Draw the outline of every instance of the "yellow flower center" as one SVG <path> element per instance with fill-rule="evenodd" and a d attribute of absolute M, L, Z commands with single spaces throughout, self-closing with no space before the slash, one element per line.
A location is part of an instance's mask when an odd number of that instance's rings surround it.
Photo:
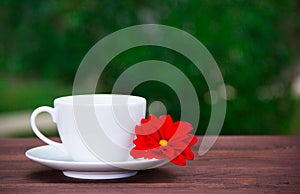
<path fill-rule="evenodd" d="M 160 140 L 159 143 L 160 145 L 164 147 L 165 146 L 167 146 L 168 142 L 169 141 L 162 139 L 164 140 Z"/>

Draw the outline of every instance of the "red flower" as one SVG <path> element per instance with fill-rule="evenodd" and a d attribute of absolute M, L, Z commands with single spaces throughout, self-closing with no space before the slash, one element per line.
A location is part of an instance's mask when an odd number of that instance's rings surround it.
<path fill-rule="evenodd" d="M 167 158 L 175 164 L 184 166 L 186 163 L 185 159 L 192 160 L 194 159 L 194 155 L 189 147 L 193 145 L 197 142 L 196 136 L 188 133 L 192 130 L 192 125 L 187 122 L 177 121 L 179 122 L 173 122 L 170 115 L 161 116 L 158 118 L 153 115 L 149 115 L 148 119 L 141 119 L 141 125 L 137 125 L 135 128 L 136 135 L 137 137 L 134 141 L 135 146 L 130 152 L 131 155 L 136 158 L 141 158 L 150 159 L 154 158 L 158 159 Z"/>

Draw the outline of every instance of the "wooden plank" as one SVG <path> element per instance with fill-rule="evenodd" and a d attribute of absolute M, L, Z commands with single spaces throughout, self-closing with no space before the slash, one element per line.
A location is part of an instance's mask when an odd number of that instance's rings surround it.
<path fill-rule="evenodd" d="M 283 192 L 300 193 L 300 137 L 294 136 L 221 136 L 218 140 L 213 148 L 205 155 L 201 157 L 197 155 L 194 161 L 190 161 L 186 167 L 182 167 L 171 164 L 152 170 L 140 171 L 136 176 L 124 179 L 110 180 L 82 180 L 65 177 L 61 172 L 47 168 L 31 161 L 24 156 L 24 152 L 28 149 L 40 145 L 44 144 L 36 138 L 6 139 L 0 139 L 0 193 L 4 192 L 13 193 L 77 193 L 81 192 L 88 193 L 179 193 L 205 193 L 209 192 L 236 193 L 244 192 L 251 193 L 272 193 Z M 192 148 L 196 153 L 199 147 L 199 143 Z"/>

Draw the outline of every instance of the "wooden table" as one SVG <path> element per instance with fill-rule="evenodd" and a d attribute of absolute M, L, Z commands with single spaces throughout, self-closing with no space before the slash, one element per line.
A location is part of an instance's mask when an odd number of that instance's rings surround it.
<path fill-rule="evenodd" d="M 197 156 L 194 161 L 190 161 L 186 167 L 182 167 L 171 164 L 152 170 L 140 171 L 136 176 L 124 179 L 108 180 L 86 180 L 74 179 L 66 177 L 60 172 L 40 165 L 31 161 L 24 156 L 24 152 L 30 148 L 42 145 L 41 141 L 36 138 L 4 139 L 0 139 L 0 193 L 84 193 L 197 193 L 206 193 L 210 192 L 219 193 L 239 193 L 243 192 L 252 193 L 276 193 L 280 192 L 287 193 L 300 193 L 300 137 L 292 136 L 221 136 L 211 150 L 205 155 L 201 157 Z M 199 147 L 199 142 L 194 148 L 195 153 Z"/>

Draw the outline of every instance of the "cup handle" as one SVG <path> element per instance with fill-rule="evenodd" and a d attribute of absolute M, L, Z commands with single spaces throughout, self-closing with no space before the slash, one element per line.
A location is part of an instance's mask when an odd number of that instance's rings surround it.
<path fill-rule="evenodd" d="M 39 130 L 36 125 L 36 119 L 37 115 L 41 113 L 42 112 L 46 112 L 50 114 L 54 123 L 56 123 L 56 114 L 54 108 L 47 106 L 42 106 L 34 110 L 32 114 L 31 113 L 30 123 L 33 131 L 42 141 L 63 151 L 66 152 L 66 151 L 62 143 L 59 143 L 51 140 L 42 134 Z"/>

